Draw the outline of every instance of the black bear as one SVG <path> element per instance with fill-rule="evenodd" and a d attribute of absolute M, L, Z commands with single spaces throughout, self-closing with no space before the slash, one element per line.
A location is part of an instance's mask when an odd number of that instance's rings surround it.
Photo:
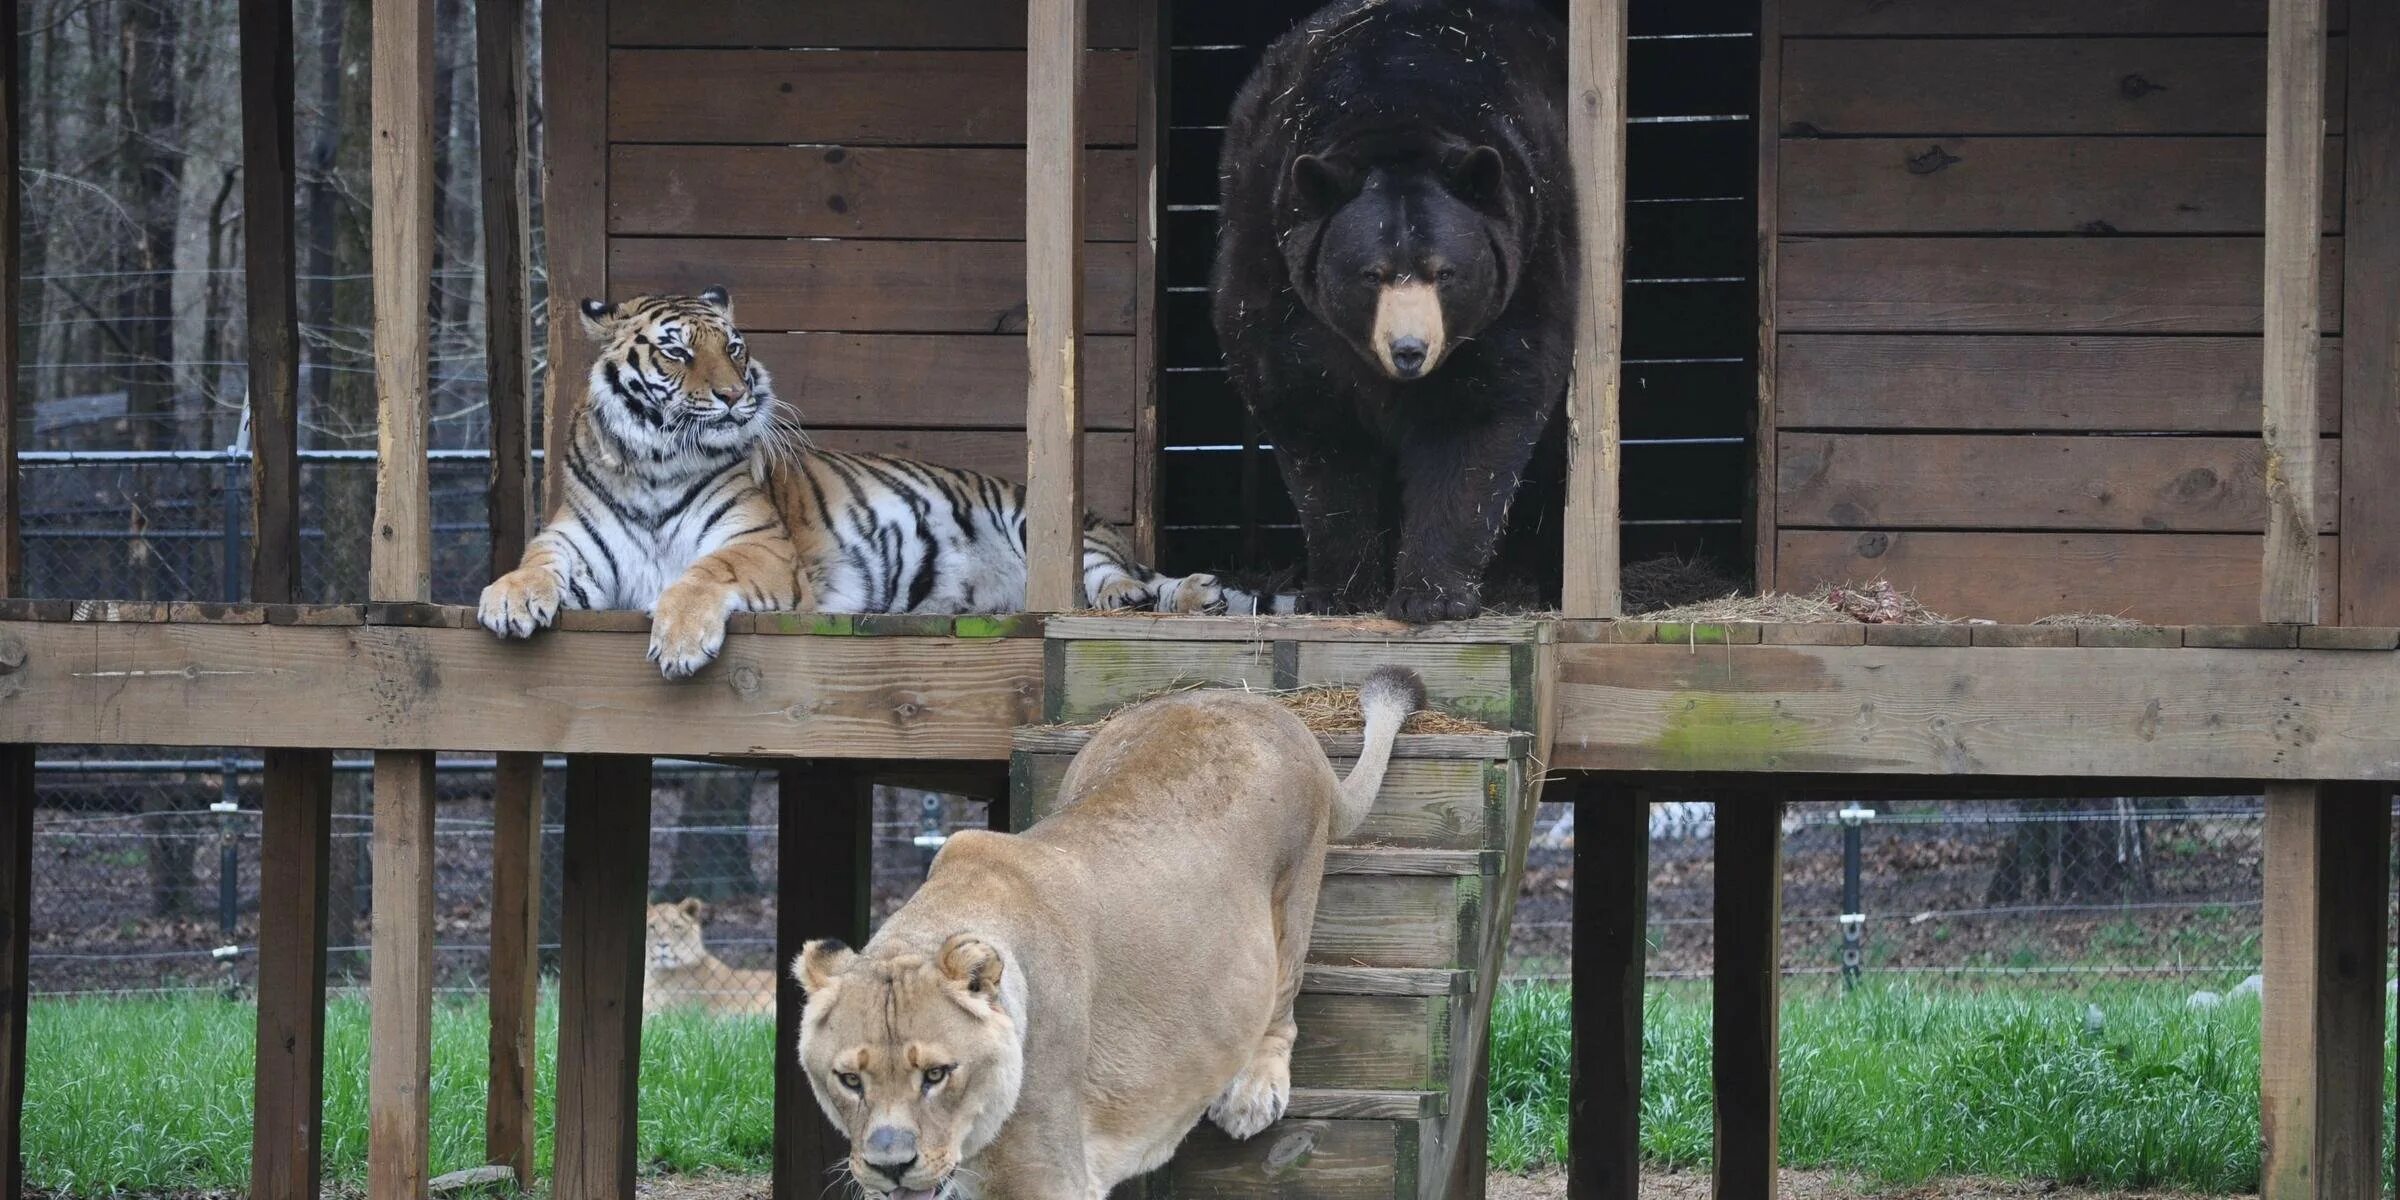
<path fill-rule="evenodd" d="M 1482 581 L 1522 475 L 1562 396 L 1571 365 L 1577 261 L 1565 131 L 1564 29 L 1531 0 L 1340 0 L 1273 44 L 1234 102 L 1221 161 L 1220 240 L 1214 275 L 1214 321 L 1234 382 L 1272 445 L 1303 524 L 1308 562 L 1304 601 L 1318 611 L 1359 611 L 1376 605 L 1409 622 L 1469 617 L 1480 610 Z M 1397 500 L 1397 554 L 1388 544 Z"/>

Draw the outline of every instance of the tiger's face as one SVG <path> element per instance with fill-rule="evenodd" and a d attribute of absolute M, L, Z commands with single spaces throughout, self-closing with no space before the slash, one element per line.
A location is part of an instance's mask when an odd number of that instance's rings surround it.
<path fill-rule="evenodd" d="M 586 330 L 603 347 L 590 384 L 592 411 L 612 434 L 631 447 L 658 452 L 698 449 L 724 456 L 748 451 L 777 426 L 776 400 L 766 370 L 752 359 L 737 328 L 726 289 L 714 287 L 695 296 L 643 296 L 615 303 L 586 299 L 581 307 Z"/>

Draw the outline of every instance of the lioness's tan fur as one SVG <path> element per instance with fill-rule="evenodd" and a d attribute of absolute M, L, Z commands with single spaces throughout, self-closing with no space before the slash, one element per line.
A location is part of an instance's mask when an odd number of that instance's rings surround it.
<path fill-rule="evenodd" d="M 647 948 L 642 1007 L 646 1014 L 678 1008 L 701 1008 L 713 1015 L 773 1014 L 776 977 L 771 970 L 731 968 L 706 948 L 702 928 L 707 906 L 698 899 L 688 898 L 676 904 L 651 904 L 646 917 Z"/>
<path fill-rule="evenodd" d="M 1185 692 L 1124 711 L 1097 733 L 1067 771 L 1057 812 L 1022 836 L 970 831 L 949 840 L 919 893 L 857 954 L 835 942 L 812 942 L 794 967 L 808 991 L 800 1053 L 822 1107 L 851 1140 L 850 1170 L 870 1196 L 996 1200 L 1099 1200 L 1113 1185 L 1161 1165 L 1203 1115 L 1242 1138 L 1279 1119 L 1288 1100 L 1293 1017 L 1328 841 L 1357 827 L 1374 800 L 1397 728 L 1423 696 L 1413 674 L 1379 671 L 1361 691 L 1368 718 L 1365 750 L 1349 781 L 1339 781 L 1311 732 L 1274 699 L 1228 691 Z"/>

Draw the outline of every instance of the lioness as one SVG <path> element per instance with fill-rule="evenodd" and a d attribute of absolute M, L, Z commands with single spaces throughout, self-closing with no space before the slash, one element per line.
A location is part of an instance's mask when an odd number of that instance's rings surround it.
<path fill-rule="evenodd" d="M 1128 708 L 1098 732 L 1068 768 L 1057 812 L 1022 836 L 976 831 L 955 835 L 937 856 L 926 884 L 858 953 L 831 939 L 809 942 L 792 968 L 807 991 L 798 1050 L 826 1115 L 850 1137 L 849 1171 L 870 1197 L 910 1200 L 1099 1200 L 1116 1184 L 1161 1165 L 1202 1115 L 1242 1139 L 1278 1120 L 1288 1103 L 1294 1012 L 1329 839 L 1352 832 L 1370 811 L 1400 725 L 1424 698 L 1419 678 L 1392 667 L 1370 675 L 1360 692 L 1367 725 L 1359 764 L 1341 781 L 1304 724 L 1274 699 L 1230 691 L 1188 691 Z"/>
<path fill-rule="evenodd" d="M 712 1015 L 771 1014 L 774 1008 L 775 981 L 772 970 L 731 968 L 706 948 L 702 932 L 707 905 L 695 897 L 672 904 L 653 904 L 647 909 L 647 954 L 643 993 L 643 1011 L 647 1014 L 674 1008 L 701 1007 Z"/>

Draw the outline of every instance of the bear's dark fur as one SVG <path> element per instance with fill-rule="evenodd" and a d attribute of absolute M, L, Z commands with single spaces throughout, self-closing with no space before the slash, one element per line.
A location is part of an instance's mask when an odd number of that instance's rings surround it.
<path fill-rule="evenodd" d="M 1340 0 L 1274 44 L 1234 102 L 1223 151 L 1221 233 L 1214 277 L 1214 319 L 1234 382 L 1272 443 L 1303 524 L 1308 560 L 1307 603 L 1323 612 L 1376 607 L 1408 621 L 1462 618 L 1480 610 L 1482 577 L 1529 459 L 1560 402 L 1571 364 L 1577 263 L 1565 134 L 1563 28 L 1529 0 Z"/>

